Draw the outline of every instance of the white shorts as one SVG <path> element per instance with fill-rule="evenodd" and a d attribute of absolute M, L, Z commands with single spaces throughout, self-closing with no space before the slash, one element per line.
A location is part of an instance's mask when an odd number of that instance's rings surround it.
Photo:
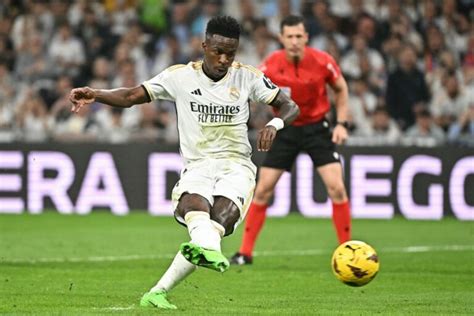
<path fill-rule="evenodd" d="M 173 188 L 172 195 L 173 207 L 175 210 L 183 193 L 196 194 L 200 195 L 207 199 L 211 206 L 214 205 L 214 196 L 223 196 L 234 202 L 240 211 L 240 218 L 235 227 L 244 219 L 253 196 L 256 182 L 256 168 L 251 161 L 243 164 L 232 160 L 214 159 L 207 159 L 190 163 L 182 170 L 180 179 Z M 176 218 L 180 223 L 185 224 L 183 218 L 175 214 Z"/>

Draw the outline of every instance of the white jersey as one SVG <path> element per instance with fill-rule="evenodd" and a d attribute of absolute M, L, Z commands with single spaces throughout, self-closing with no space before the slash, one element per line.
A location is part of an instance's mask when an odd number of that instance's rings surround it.
<path fill-rule="evenodd" d="M 280 90 L 268 80 L 260 70 L 253 67 L 236 62 L 233 63 L 225 77 L 216 82 L 207 77 L 202 70 L 203 61 L 191 62 L 186 65 L 175 65 L 168 68 L 153 78 L 142 83 L 152 100 L 159 99 L 168 99 L 176 103 L 180 149 L 186 164 L 195 161 L 207 158 L 222 159 L 242 159 L 246 162 L 250 162 L 250 158 L 252 149 L 249 142 L 247 124 L 250 115 L 249 100 L 269 104 L 275 97 Z"/>

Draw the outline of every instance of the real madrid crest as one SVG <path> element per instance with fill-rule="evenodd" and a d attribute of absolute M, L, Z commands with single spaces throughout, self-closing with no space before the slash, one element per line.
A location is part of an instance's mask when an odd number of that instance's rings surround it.
<path fill-rule="evenodd" d="M 240 93 L 238 89 L 234 87 L 231 87 L 229 90 L 229 95 L 230 97 L 233 101 L 237 101 L 240 97 Z"/>

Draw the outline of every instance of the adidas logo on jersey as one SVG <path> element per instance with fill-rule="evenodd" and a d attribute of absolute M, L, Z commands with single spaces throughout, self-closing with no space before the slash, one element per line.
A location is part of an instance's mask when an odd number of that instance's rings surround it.
<path fill-rule="evenodd" d="M 195 90 L 190 93 L 194 95 L 198 95 L 202 96 L 202 94 L 199 88 Z"/>

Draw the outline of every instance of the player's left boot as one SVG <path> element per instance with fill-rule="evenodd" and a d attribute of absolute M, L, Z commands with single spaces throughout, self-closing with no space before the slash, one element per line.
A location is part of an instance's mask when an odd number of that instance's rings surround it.
<path fill-rule="evenodd" d="M 140 301 L 140 306 L 143 307 L 154 307 L 164 309 L 177 309 L 177 307 L 169 302 L 166 296 L 166 291 L 162 290 L 162 291 L 151 292 L 145 293 L 142 297 Z"/>
<path fill-rule="evenodd" d="M 229 267 L 229 262 L 225 256 L 221 252 L 213 250 L 206 249 L 192 243 L 188 242 L 181 244 L 180 249 L 182 255 L 190 262 L 196 265 L 211 269 L 217 271 L 221 272 L 225 272 Z"/>

